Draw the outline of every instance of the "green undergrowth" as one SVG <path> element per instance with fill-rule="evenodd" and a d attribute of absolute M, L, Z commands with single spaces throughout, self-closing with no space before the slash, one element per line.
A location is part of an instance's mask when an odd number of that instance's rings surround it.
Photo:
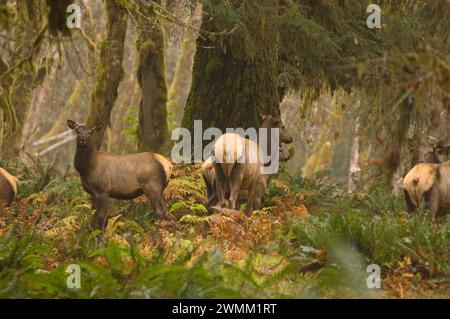
<path fill-rule="evenodd" d="M 180 167 L 165 192 L 173 220 L 157 221 L 147 200 L 143 197 L 130 201 L 111 201 L 109 222 L 104 234 L 89 228 L 92 212 L 89 196 L 82 190 L 78 176 L 72 173 L 59 173 L 41 162 L 26 166 L 22 163 L 13 163 L 6 167 L 20 179 L 18 200 L 0 216 L 0 298 L 297 298 L 448 297 L 450 272 L 450 215 L 432 221 L 426 209 L 407 214 L 402 199 L 375 187 L 371 193 L 348 194 L 337 186 L 329 185 L 320 177 L 309 180 L 283 173 L 272 181 L 264 200 L 265 208 L 254 212 L 249 219 L 242 213 L 230 211 L 209 215 L 205 208 L 205 189 L 197 166 Z M 368 276 L 367 265 L 380 265 L 382 280 L 382 289 L 369 289 L 366 284 Z M 79 265 L 81 272 L 81 288 L 69 288 L 67 267 L 72 264 Z"/>

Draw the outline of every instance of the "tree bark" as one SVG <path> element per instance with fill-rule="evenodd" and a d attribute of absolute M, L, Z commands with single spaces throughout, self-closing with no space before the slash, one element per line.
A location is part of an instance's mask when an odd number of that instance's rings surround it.
<path fill-rule="evenodd" d="M 208 31 L 197 39 L 197 48 L 193 70 L 193 81 L 186 107 L 182 125 L 192 131 L 194 120 L 203 120 L 203 127 L 217 127 L 223 131 L 228 127 L 256 128 L 260 125 L 259 113 L 274 114 L 279 113 L 280 96 L 278 95 L 276 82 L 278 54 L 278 32 L 268 20 L 275 18 L 278 12 L 278 0 L 251 1 L 233 0 L 225 4 L 221 1 L 215 0 L 203 6 L 204 11 L 202 29 Z M 243 27 L 238 24 L 224 24 L 225 17 L 224 10 L 216 9 L 221 7 L 228 9 L 235 10 L 241 14 Z"/>
<path fill-rule="evenodd" d="M 124 52 L 124 43 L 126 35 L 127 25 L 127 18 L 126 11 L 121 8 L 115 1 L 109 0 L 104 2 L 107 15 L 107 34 L 100 46 L 99 59 L 96 70 L 96 85 L 92 94 L 91 98 L 87 123 L 91 125 L 99 123 L 103 125 L 103 129 L 97 132 L 94 138 L 94 143 L 97 148 L 100 148 L 105 131 L 107 126 L 110 126 L 110 118 L 112 109 L 117 98 L 118 87 L 123 77 L 124 73 L 122 64 Z"/>
<path fill-rule="evenodd" d="M 165 76 L 164 47 L 164 37 L 163 30 L 158 19 L 149 24 L 147 20 L 138 24 L 138 39 L 136 45 L 138 51 L 139 57 L 137 72 L 137 78 L 141 93 L 139 107 L 138 146 L 140 150 L 147 150 L 163 152 L 167 146 L 168 136 L 167 111 L 166 107 L 167 97 L 167 86 Z M 142 9 L 146 17 L 150 17 L 149 8 L 145 7 Z"/>

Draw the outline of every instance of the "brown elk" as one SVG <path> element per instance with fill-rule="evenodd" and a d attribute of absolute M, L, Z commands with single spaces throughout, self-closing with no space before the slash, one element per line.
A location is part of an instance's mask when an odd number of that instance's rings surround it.
<path fill-rule="evenodd" d="M 419 148 L 419 155 L 418 164 L 413 167 L 405 176 L 403 180 L 403 187 L 406 204 L 409 212 L 413 211 L 419 207 L 423 198 L 434 218 L 439 211 L 446 213 L 450 207 L 450 161 L 441 163 L 441 156 L 448 156 L 450 149 L 450 145 L 444 145 L 443 141 L 437 139 L 433 137 L 428 137 L 435 143 L 424 143 Z"/>
<path fill-rule="evenodd" d="M 161 155 L 154 153 L 146 152 L 120 155 L 96 151 L 92 139 L 94 132 L 102 129 L 102 125 L 79 125 L 71 120 L 67 120 L 67 126 L 77 133 L 77 144 L 74 162 L 75 168 L 80 175 L 83 189 L 91 195 L 93 206 L 96 210 L 91 227 L 104 229 L 106 222 L 109 197 L 123 200 L 132 199 L 145 194 L 149 200 L 158 218 L 163 219 L 167 216 L 167 207 L 163 196 L 163 192 L 167 185 L 171 175 L 172 165 L 170 161 Z"/>
<path fill-rule="evenodd" d="M 205 183 L 207 192 L 207 200 L 208 198 L 207 207 L 209 211 L 213 206 L 218 205 L 218 197 L 216 191 L 216 181 L 214 169 L 214 163 L 212 157 L 210 157 L 205 160 L 200 169 L 202 174 L 203 179 Z M 247 200 L 248 192 L 245 190 L 241 190 L 239 193 L 237 207 L 240 207 L 240 203 Z"/>
<path fill-rule="evenodd" d="M 6 207 L 10 206 L 12 202 L 17 194 L 17 187 L 18 179 L 14 176 L 9 173 L 4 169 L 0 167 L 0 212 Z"/>
<path fill-rule="evenodd" d="M 438 164 L 434 163 L 419 163 L 412 168 L 403 179 L 403 185 L 405 200 L 410 213 L 419 207 L 423 198 L 433 217 L 437 215 L 438 211 L 444 213 L 448 213 L 450 206 L 450 161 Z"/>
<path fill-rule="evenodd" d="M 213 148 L 213 160 L 212 160 L 214 175 L 212 174 L 208 163 L 203 166 L 203 174 L 208 191 L 208 206 L 212 205 L 216 203 L 220 206 L 235 209 L 237 201 L 239 196 L 246 197 L 243 192 L 247 191 L 247 213 L 260 208 L 262 197 L 266 189 L 268 180 L 273 175 L 269 174 L 262 174 L 261 170 L 265 165 L 262 160 L 262 146 L 251 140 L 244 138 L 237 134 L 231 133 L 226 133 L 219 138 Z M 292 138 L 286 130 L 280 119 L 270 116 L 263 116 L 260 128 L 268 128 L 265 148 L 266 152 L 271 155 L 271 147 L 272 133 L 271 128 L 279 128 L 280 141 L 287 144 L 292 143 Z M 218 156 L 222 159 L 230 158 L 230 154 L 233 160 L 217 161 Z M 238 161 L 237 158 L 244 158 L 244 161 Z M 252 156 L 256 161 L 249 160 Z"/>
<path fill-rule="evenodd" d="M 209 209 L 214 206 L 218 203 L 218 198 L 216 192 L 216 182 L 214 168 L 214 163 L 212 157 L 210 157 L 205 160 L 201 166 L 200 170 L 204 181 L 206 186 L 208 203 L 207 201 L 207 208 Z M 240 190 L 238 197 L 238 201 L 235 207 L 239 208 L 241 203 L 246 201 L 248 198 L 248 190 Z M 287 161 L 292 157 L 280 149 L 279 160 L 280 162 Z"/>

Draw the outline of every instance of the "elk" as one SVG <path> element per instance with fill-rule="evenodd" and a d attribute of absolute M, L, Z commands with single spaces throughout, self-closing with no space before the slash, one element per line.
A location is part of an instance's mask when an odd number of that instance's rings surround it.
<path fill-rule="evenodd" d="M 17 194 L 17 187 L 18 179 L 14 176 L 9 173 L 4 169 L 0 167 L 0 212 L 6 207 L 10 206 L 12 202 Z"/>
<path fill-rule="evenodd" d="M 428 143 L 422 144 L 419 148 L 419 158 L 418 162 L 433 163 L 441 163 L 440 157 L 448 158 L 450 151 L 450 145 L 444 145 L 443 141 L 435 139 L 436 138 L 428 137 L 436 142 L 432 143 Z"/>
<path fill-rule="evenodd" d="M 79 124 L 69 119 L 67 123 L 69 128 L 75 131 L 77 135 L 77 142 L 74 165 L 80 176 L 83 189 L 91 195 L 92 205 L 96 211 L 91 224 L 93 228 L 105 229 L 109 198 L 127 200 L 135 198 L 143 194 L 148 198 L 156 214 L 157 218 L 162 219 L 166 218 L 167 212 L 167 207 L 163 196 L 163 192 L 167 185 L 171 175 L 172 167 L 171 162 L 160 154 L 146 152 L 120 155 L 97 151 L 92 140 L 92 135 L 103 127 L 100 123 L 92 126 Z"/>
<path fill-rule="evenodd" d="M 424 199 L 426 205 L 430 210 L 434 219 L 438 212 L 447 213 L 450 207 L 450 161 L 439 163 L 420 163 L 414 166 L 406 175 L 403 180 L 403 187 L 405 200 L 410 213 L 419 207 L 422 199 Z"/>
<path fill-rule="evenodd" d="M 449 162 L 441 163 L 440 156 L 444 155 L 448 157 L 450 150 L 450 145 L 444 145 L 443 141 L 428 135 L 429 142 L 419 146 L 419 153 L 418 164 L 411 169 L 403 179 L 403 186 L 405 199 L 409 212 L 413 211 L 419 206 L 423 197 L 427 206 L 431 211 L 434 218 L 438 211 L 446 208 L 446 182 L 442 178 L 442 174 L 448 170 Z"/>
<path fill-rule="evenodd" d="M 203 179 L 205 183 L 207 191 L 207 200 L 208 198 L 207 206 L 208 210 L 209 210 L 218 203 L 218 197 L 216 191 L 216 181 L 214 169 L 214 164 L 213 159 L 214 158 L 210 157 L 205 160 L 200 169 L 202 174 Z M 244 190 L 239 191 L 237 207 L 240 207 L 240 202 L 247 200 L 248 192 Z"/>
<path fill-rule="evenodd" d="M 261 174 L 261 168 L 266 165 L 262 162 L 262 150 L 259 144 L 234 133 L 226 133 L 221 136 L 214 145 L 212 159 L 206 161 L 202 168 L 202 171 L 208 192 L 208 206 L 218 203 L 219 206 L 236 209 L 236 204 L 239 196 L 245 197 L 245 190 L 247 193 L 247 214 L 256 209 L 260 208 L 262 197 L 266 189 L 271 174 Z M 292 138 L 286 130 L 280 119 L 277 119 L 270 115 L 268 116 L 263 116 L 260 128 L 267 128 L 266 150 L 268 154 L 271 154 L 271 140 L 272 135 L 271 128 L 280 128 L 280 141 L 287 144 L 292 143 Z M 217 158 L 226 159 L 225 161 L 218 161 Z M 257 159 L 256 161 L 249 160 L 253 157 Z M 214 174 L 210 169 L 212 163 Z M 244 158 L 244 161 L 238 161 L 239 158 Z"/>
<path fill-rule="evenodd" d="M 212 157 L 208 157 L 201 166 L 200 170 L 207 189 L 207 197 L 208 201 L 207 204 L 207 208 L 209 209 L 218 203 L 218 198 L 216 192 L 216 183 L 213 158 Z M 247 201 L 248 191 L 246 190 L 240 190 L 238 197 L 238 201 L 235 207 L 240 207 L 241 202 Z M 287 154 L 280 149 L 279 160 L 280 162 L 287 161 L 291 158 L 289 154 Z"/>

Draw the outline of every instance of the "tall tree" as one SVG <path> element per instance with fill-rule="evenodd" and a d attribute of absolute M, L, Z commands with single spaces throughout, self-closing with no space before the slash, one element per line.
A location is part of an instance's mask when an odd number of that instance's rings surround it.
<path fill-rule="evenodd" d="M 165 76 L 164 47 L 164 33 L 159 20 L 154 15 L 152 6 L 143 3 L 137 8 L 138 14 L 136 15 L 138 36 L 136 47 L 138 51 L 138 57 L 137 78 L 141 92 L 139 108 L 138 145 L 140 150 L 164 151 L 168 138 L 168 129 L 166 104 L 167 100 L 167 86 Z M 156 3 L 161 3 L 161 1 L 153 1 Z"/>
<path fill-rule="evenodd" d="M 278 13 L 278 0 L 249 1 L 237 0 L 232 0 L 225 3 L 219 0 L 204 1 L 203 34 L 197 39 L 197 50 L 194 62 L 192 86 L 188 99 L 183 120 L 181 125 L 192 130 L 194 120 L 203 120 L 203 127 L 217 127 L 223 130 L 228 127 L 257 127 L 259 123 L 258 112 L 269 113 L 276 113 L 280 102 L 276 82 L 278 63 L 278 32 L 273 26 Z"/>
<path fill-rule="evenodd" d="M 96 85 L 92 94 L 90 103 L 89 112 L 87 119 L 87 124 L 94 124 L 99 123 L 103 124 L 103 129 L 97 132 L 94 138 L 94 143 L 98 149 L 100 148 L 106 127 L 110 125 L 110 118 L 112 109 L 117 98 L 118 87 L 123 77 L 124 73 L 122 64 L 124 52 L 124 43 L 126 35 L 127 25 L 127 17 L 126 12 L 116 0 L 104 1 L 107 17 L 107 31 L 106 36 L 99 48 L 99 55 L 96 70 Z"/>

